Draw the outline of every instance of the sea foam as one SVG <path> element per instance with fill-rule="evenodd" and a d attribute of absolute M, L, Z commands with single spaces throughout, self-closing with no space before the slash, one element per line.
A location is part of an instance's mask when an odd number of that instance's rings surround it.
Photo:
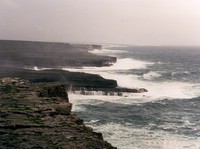
<path fill-rule="evenodd" d="M 123 58 L 118 61 L 114 66 L 108 67 L 96 68 L 91 68 L 85 67 L 81 69 L 73 69 L 73 71 L 89 72 L 91 73 L 98 74 L 108 79 L 113 79 L 117 80 L 119 86 L 124 87 L 134 88 L 139 87 L 145 88 L 149 91 L 147 93 L 143 93 L 129 94 L 128 97 L 110 97 L 97 96 L 69 95 L 73 100 L 75 107 L 85 108 L 81 105 L 97 105 L 103 103 L 115 103 L 123 105 L 128 104 L 128 108 L 132 105 L 141 106 L 147 103 L 151 103 L 158 102 L 155 100 L 170 99 L 189 99 L 194 98 L 200 96 L 200 84 L 197 84 L 185 82 L 181 82 L 170 80 L 161 81 L 159 82 L 153 80 L 156 78 L 161 77 L 164 72 L 160 73 L 159 71 L 149 71 L 150 67 L 155 64 L 151 62 L 146 62 L 140 61 L 137 64 L 134 59 L 128 58 Z M 124 121 L 117 117 L 113 121 L 109 121 L 102 123 L 96 117 L 91 120 L 86 121 L 87 125 L 92 127 L 96 131 L 102 132 L 105 139 L 120 149 L 134 148 L 137 149 L 145 148 L 152 149 L 158 148 L 163 149 L 200 149 L 199 141 L 200 143 L 200 138 L 198 137 L 187 136 L 176 133 L 176 129 L 182 128 L 195 129 L 199 130 L 199 127 L 195 127 L 195 124 L 187 117 L 183 118 L 183 123 L 178 124 L 165 121 L 160 121 L 163 122 L 158 125 L 154 123 L 147 125 L 136 125 L 130 121 Z M 135 68 L 138 72 L 142 70 L 140 74 L 136 74 L 132 73 Z M 135 65 L 129 65 L 131 62 L 135 62 Z M 107 51 L 106 55 L 110 55 L 108 51 Z M 82 109 L 74 109 L 80 111 L 84 109 Z M 166 130 L 174 130 L 174 132 L 168 131 Z M 177 116 L 173 114 L 169 116 Z M 139 64 L 141 66 L 134 66 Z M 123 67 L 124 64 L 128 65 Z M 114 54 L 112 50 L 112 54 Z M 129 63 L 125 63 L 129 61 Z"/>
<path fill-rule="evenodd" d="M 94 54 L 103 55 L 107 55 L 107 53 L 111 54 L 122 53 L 126 53 L 127 51 L 120 50 L 116 50 L 104 49 L 95 49 L 93 50 L 87 51 Z"/>
<path fill-rule="evenodd" d="M 95 131 L 99 131 L 103 133 L 106 140 L 112 143 L 112 145 L 116 146 L 120 149 L 130 149 L 134 147 L 135 149 L 144 148 L 153 149 L 157 148 L 164 149 L 186 149 L 184 148 L 191 149 L 200 149 L 200 145 L 196 142 L 199 142 L 200 140 L 199 138 L 187 138 L 181 135 L 171 134 L 167 132 L 161 131 L 153 131 L 143 128 L 133 128 L 135 127 L 130 124 L 124 125 L 113 123 L 109 123 L 101 125 L 97 125 L 89 123 L 87 123 L 88 126 L 92 126 L 93 127 Z"/>
<path fill-rule="evenodd" d="M 143 78 L 146 80 L 153 80 L 154 78 L 158 78 L 162 76 L 162 75 L 157 72 L 149 71 L 151 72 L 149 72 L 145 74 L 143 74 Z"/>
<path fill-rule="evenodd" d="M 35 66 L 33 67 L 25 67 L 25 69 L 33 70 L 36 71 L 40 71 L 54 69 L 52 68 L 48 68 Z"/>
<path fill-rule="evenodd" d="M 172 81 L 168 81 L 156 82 L 152 80 L 155 78 L 162 77 L 162 75 L 158 72 L 151 71 L 145 74 L 144 73 L 141 80 L 141 76 L 135 74 L 131 74 L 129 71 L 133 70 L 148 69 L 148 68 L 156 63 L 138 60 L 137 60 L 130 58 L 119 58 L 116 63 L 109 67 L 84 67 L 80 69 L 72 68 L 63 68 L 63 70 L 78 72 L 82 72 L 96 74 L 100 75 L 105 78 L 108 79 L 112 79 L 117 80 L 118 86 L 122 87 L 133 88 L 145 88 L 149 91 L 147 93 L 143 93 L 139 95 L 142 99 L 146 98 L 146 101 L 156 100 L 167 99 L 185 99 L 194 98 L 200 96 L 199 90 L 200 86 L 200 84 L 195 84 L 183 82 Z M 115 50 L 104 50 L 104 54 L 108 55 L 113 54 Z M 111 53 L 109 52 L 112 51 Z"/>

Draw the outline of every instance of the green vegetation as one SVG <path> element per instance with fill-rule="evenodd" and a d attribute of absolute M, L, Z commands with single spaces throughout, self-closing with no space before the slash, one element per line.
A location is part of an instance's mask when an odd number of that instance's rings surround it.
<path fill-rule="evenodd" d="M 27 104 L 22 104 L 15 102 L 8 101 L 8 102 L 3 104 L 0 106 L 2 110 L 3 109 L 8 109 L 14 111 L 20 111 L 31 110 L 31 106 L 25 105 Z"/>
<path fill-rule="evenodd" d="M 28 115 L 27 117 L 29 121 L 30 121 L 35 124 L 42 124 L 42 121 L 40 117 L 38 116 Z"/>
<path fill-rule="evenodd" d="M 19 92 L 20 91 L 16 88 L 12 86 L 8 85 L 6 85 L 3 90 L 6 94 L 10 93 L 15 94 Z"/>
<path fill-rule="evenodd" d="M 22 100 L 26 99 L 27 96 L 25 95 L 20 95 L 18 98 Z"/>

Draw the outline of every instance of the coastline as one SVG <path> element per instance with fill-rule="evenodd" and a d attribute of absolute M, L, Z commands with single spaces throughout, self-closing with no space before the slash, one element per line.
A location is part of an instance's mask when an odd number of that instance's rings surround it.
<path fill-rule="evenodd" d="M 59 43 L 45 42 L 23 41 L 0 40 L 0 60 L 1 64 L 0 69 L 0 77 L 19 77 L 34 83 L 45 82 L 61 82 L 69 85 L 68 90 L 73 91 L 82 91 L 82 94 L 86 94 L 91 91 L 104 92 L 101 94 L 108 95 L 123 95 L 123 92 L 136 93 L 147 92 L 147 89 L 141 88 L 127 88 L 119 87 L 116 80 L 110 79 L 106 79 L 97 74 L 90 74 L 90 72 L 85 73 L 79 72 L 73 72 L 62 69 L 65 67 L 71 68 L 92 67 L 102 67 L 104 66 L 109 67 L 112 63 L 116 63 L 117 57 L 96 55 L 88 51 L 96 49 L 101 50 L 103 46 L 99 45 L 87 45 L 79 44 Z"/>
<path fill-rule="evenodd" d="M 64 92 L 65 98 L 63 102 L 63 97 L 59 95 L 49 95 L 49 89 L 44 86 L 62 86 L 60 82 L 64 85 L 66 91 L 76 93 L 83 95 L 89 95 L 101 93 L 102 95 L 111 96 L 124 96 L 124 93 L 136 93 L 147 92 L 147 90 L 143 88 L 136 89 L 119 87 L 116 80 L 110 79 L 106 79 L 96 74 L 77 72 L 73 72 L 62 70 L 63 66 L 72 67 L 94 67 L 110 66 L 110 64 L 116 62 L 117 58 L 108 56 L 100 56 L 88 52 L 95 48 L 101 49 L 101 46 L 97 45 L 77 45 L 65 43 L 30 42 L 26 41 L 4 41 L 0 40 L 0 47 L 1 56 L 0 77 L 2 79 L 7 77 L 7 84 L 1 84 L 0 88 L 2 93 L 1 98 L 1 120 L 2 148 L 10 147 L 17 148 L 26 148 L 35 147 L 34 145 L 53 148 L 63 148 L 67 146 L 71 148 L 100 148 L 114 149 L 114 147 L 107 142 L 103 140 L 102 134 L 94 132 L 89 128 L 84 125 L 83 120 L 79 119 L 75 114 L 71 113 L 72 104 L 69 103 L 68 96 Z M 42 87 L 47 89 L 38 95 L 38 88 Z M 54 88 L 53 94 L 56 93 L 55 87 L 50 87 L 50 90 Z M 52 68 L 48 69 L 40 70 L 40 68 Z M 64 131 L 67 133 L 58 134 Z M 41 138 L 41 134 L 44 134 L 43 138 Z M 35 70 L 27 69 L 28 68 L 36 69 Z M 12 131 L 16 131 L 13 135 Z M 55 143 L 55 139 L 59 139 Z M 27 136 L 30 136 L 27 141 Z M 17 139 L 12 139 L 13 136 Z M 27 143 L 24 142 L 26 139 Z"/>

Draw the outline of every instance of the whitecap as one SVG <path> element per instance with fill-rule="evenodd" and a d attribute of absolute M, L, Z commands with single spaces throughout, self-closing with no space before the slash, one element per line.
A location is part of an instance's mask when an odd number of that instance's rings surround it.
<path fill-rule="evenodd" d="M 150 66 L 157 64 L 153 62 L 152 62 L 137 60 L 130 58 L 119 58 L 116 63 L 109 67 L 84 67 L 80 69 L 70 68 L 63 68 L 63 70 L 78 72 L 82 72 L 96 74 L 100 75 L 105 78 L 108 79 L 113 79 L 117 81 L 118 86 L 122 87 L 133 88 L 145 88 L 149 91 L 148 92 L 140 94 L 135 94 L 137 100 L 139 98 L 143 99 L 140 102 L 165 99 L 185 99 L 194 98 L 200 96 L 200 95 L 199 91 L 197 87 L 194 87 L 196 84 L 173 81 L 154 82 L 153 79 L 163 76 L 157 71 L 151 71 L 145 74 L 143 74 L 143 80 L 141 80 L 141 76 L 135 74 L 131 74 L 130 71 L 136 69 L 146 69 Z M 109 55 L 109 52 L 116 52 L 116 50 L 95 50 L 99 52 L 105 51 L 106 55 Z M 177 72 L 172 72 L 171 74 L 172 76 L 177 75 Z M 130 98 L 135 98 L 130 94 L 129 93 L 128 98 L 130 95 Z M 184 72 L 187 74 L 190 72 Z M 158 62 L 158 63 L 162 63 L 163 62 Z"/>
<path fill-rule="evenodd" d="M 177 72 L 172 72 L 171 75 L 174 76 L 178 74 Z"/>
<path fill-rule="evenodd" d="M 24 67 L 24 69 L 32 70 L 37 71 L 39 71 L 52 69 L 54 68 L 44 68 L 36 66 L 32 67 Z"/>
<path fill-rule="evenodd" d="M 72 68 L 66 67 L 62 69 L 65 70 L 77 72 L 89 72 L 97 74 L 96 73 L 96 72 L 105 71 L 118 70 L 122 70 L 139 69 L 144 69 L 148 67 L 149 66 L 153 65 L 155 63 L 150 62 L 142 61 L 129 58 L 124 58 L 120 59 L 117 59 L 117 62 L 112 65 L 108 67 L 109 66 L 99 67 L 88 67 L 76 68 Z"/>
<path fill-rule="evenodd" d="M 120 149 L 127 149 L 132 148 L 136 149 L 143 148 L 153 149 L 157 148 L 166 149 L 186 149 L 184 148 L 191 149 L 199 149 L 200 145 L 196 142 L 200 142 L 200 138 L 188 138 L 184 136 L 180 135 L 173 134 L 163 131 L 157 130 L 159 131 L 153 131 L 143 128 L 134 128 L 134 126 L 130 125 L 124 125 L 111 122 L 106 124 L 101 125 L 97 125 L 93 123 L 87 125 L 91 127 L 95 130 L 93 131 L 101 132 L 103 133 L 104 139 L 111 143 L 114 147 L 115 146 Z"/>
<path fill-rule="evenodd" d="M 146 80 L 152 80 L 156 78 L 163 76 L 157 72 L 149 71 L 151 72 L 149 72 L 145 74 L 143 74 L 143 78 Z"/>
<path fill-rule="evenodd" d="M 159 61 L 158 60 L 157 64 L 165 64 L 163 62 Z"/>
<path fill-rule="evenodd" d="M 91 120 L 88 122 L 85 123 L 87 124 L 91 124 L 96 123 L 100 120 Z"/>
<path fill-rule="evenodd" d="M 103 55 L 107 55 L 110 54 L 108 55 L 112 54 L 110 55 L 117 53 L 127 53 L 127 51 L 123 50 L 117 50 L 103 49 L 95 49 L 93 50 L 87 51 L 94 54 Z"/>
<path fill-rule="evenodd" d="M 34 65 L 33 70 L 38 71 L 39 71 L 38 67 L 36 65 L 35 67 Z"/>
<path fill-rule="evenodd" d="M 184 71 L 184 74 L 190 74 L 190 72 L 188 71 Z"/>
<path fill-rule="evenodd" d="M 200 96 L 200 93 L 197 86 L 195 88 L 196 84 L 188 83 L 174 81 L 166 82 L 168 81 L 162 82 L 156 82 L 152 81 L 152 78 L 159 77 L 161 76 L 155 72 L 148 73 L 142 77 L 146 77 L 146 79 L 150 79 L 148 81 L 142 80 L 141 81 L 140 76 L 127 73 L 120 73 L 117 71 L 124 68 L 124 72 L 126 72 L 126 70 L 134 69 L 138 69 L 147 67 L 147 64 L 142 62 L 143 63 L 139 66 L 131 65 L 125 66 L 123 67 L 123 63 L 124 65 L 127 60 L 127 59 L 123 60 L 122 59 L 122 64 L 119 59 L 120 64 L 119 64 L 109 67 L 85 67 L 81 69 L 67 68 L 63 68 L 63 70 L 79 72 L 83 72 L 87 73 L 89 72 L 93 74 L 97 74 L 107 79 L 113 79 L 117 81 L 118 86 L 122 87 L 133 88 L 145 88 L 149 91 L 148 92 L 140 94 L 136 96 L 136 94 L 134 95 L 138 98 L 145 99 L 147 100 L 142 100 L 142 102 L 155 100 L 168 99 L 185 99 L 194 98 Z M 134 60 L 130 59 L 128 59 L 128 60 L 133 61 L 131 63 L 134 63 Z M 129 96 L 131 95 L 126 95 Z"/>

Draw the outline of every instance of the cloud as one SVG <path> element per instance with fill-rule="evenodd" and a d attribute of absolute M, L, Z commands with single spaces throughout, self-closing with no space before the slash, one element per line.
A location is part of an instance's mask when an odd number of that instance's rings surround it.
<path fill-rule="evenodd" d="M 12 0 L 0 0 L 0 8 L 4 9 L 7 8 L 16 8 L 18 6 L 17 3 Z"/>
<path fill-rule="evenodd" d="M 200 5 L 200 0 L 174 0 L 173 2 L 170 0 L 93 0 L 47 0 L 43 1 L 39 0 L 0 0 L 0 39 L 17 39 L 36 40 L 78 42 L 83 42 L 128 43 L 159 45 L 162 44 L 200 44 L 200 23 L 199 19 L 200 11 L 199 7 Z"/>

